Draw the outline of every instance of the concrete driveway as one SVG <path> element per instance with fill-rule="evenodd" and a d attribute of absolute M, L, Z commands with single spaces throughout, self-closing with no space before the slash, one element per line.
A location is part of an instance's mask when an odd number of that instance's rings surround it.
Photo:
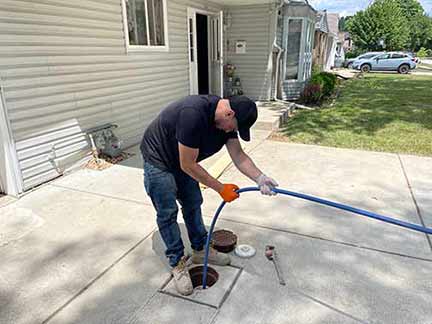
<path fill-rule="evenodd" d="M 432 323 L 432 258 L 430 241 L 426 235 L 290 197 L 263 197 L 257 193 L 245 193 L 223 211 L 218 227 L 233 230 L 239 237 L 239 242 L 253 245 L 257 250 L 257 256 L 246 260 L 233 257 L 233 267 L 218 269 L 221 279 L 207 291 L 197 291 L 189 299 L 181 298 L 172 293 L 169 272 L 163 257 L 160 239 L 156 230 L 154 212 L 142 187 L 141 157 L 137 156 L 103 171 L 82 170 L 53 182 L 0 209 L 0 261 L 0 323 L 218 323 L 402 323 Z M 428 158 L 282 143 L 265 140 L 254 146 L 250 154 L 261 168 L 277 179 L 282 188 L 318 196 L 419 224 L 432 225 L 432 159 Z M 263 256 L 265 244 L 276 245 L 287 286 L 278 285 L 273 265 Z M 210 190 L 204 190 L 205 223 L 210 224 L 215 209 L 220 202 L 219 196 Z M 222 175 L 222 181 L 234 182 L 247 187 L 252 183 L 231 167 Z"/>

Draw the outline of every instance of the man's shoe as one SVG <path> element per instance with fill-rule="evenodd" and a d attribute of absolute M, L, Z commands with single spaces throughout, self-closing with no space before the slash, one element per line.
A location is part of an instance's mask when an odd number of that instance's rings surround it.
<path fill-rule="evenodd" d="M 231 263 L 230 256 L 226 254 L 219 252 L 213 248 L 211 247 L 210 247 L 208 259 L 208 263 L 215 265 L 223 266 L 228 265 Z M 200 250 L 202 251 L 197 251 L 193 250 L 192 255 L 192 262 L 195 264 L 203 264 L 204 262 L 205 253 L 205 249 Z"/>
<path fill-rule="evenodd" d="M 174 280 L 174 284 L 177 291 L 179 293 L 184 296 L 192 294 L 193 290 L 193 286 L 192 283 L 187 266 L 187 260 L 185 256 L 184 255 L 175 268 L 172 269 L 172 273 Z"/>

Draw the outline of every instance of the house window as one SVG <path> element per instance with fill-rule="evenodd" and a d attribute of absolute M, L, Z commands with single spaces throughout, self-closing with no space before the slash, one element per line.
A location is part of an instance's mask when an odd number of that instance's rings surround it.
<path fill-rule="evenodd" d="M 301 47 L 302 27 L 302 19 L 289 19 L 288 24 L 288 32 L 286 52 L 286 68 L 285 79 L 288 80 L 294 79 L 298 79 L 299 74 L 300 54 Z"/>
<path fill-rule="evenodd" d="M 167 38 L 166 5 L 166 0 L 123 0 L 123 4 L 124 20 L 126 36 L 126 41 L 128 48 L 134 50 L 149 49 L 167 49 Z"/>

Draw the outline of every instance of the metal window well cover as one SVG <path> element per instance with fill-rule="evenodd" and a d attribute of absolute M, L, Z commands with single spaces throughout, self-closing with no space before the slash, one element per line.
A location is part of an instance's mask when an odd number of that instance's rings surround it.
<path fill-rule="evenodd" d="M 212 239 L 212 245 L 217 251 L 225 253 L 229 253 L 229 252 L 233 251 L 237 243 L 237 235 L 235 235 L 232 231 L 221 229 L 223 230 L 217 230 L 213 232 Z"/>

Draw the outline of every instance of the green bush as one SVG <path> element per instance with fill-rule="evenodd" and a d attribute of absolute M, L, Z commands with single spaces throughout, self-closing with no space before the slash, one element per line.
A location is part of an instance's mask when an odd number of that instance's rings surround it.
<path fill-rule="evenodd" d="M 421 47 L 419 51 L 417 52 L 417 56 L 421 58 L 427 57 L 428 55 L 428 50 L 426 48 L 422 47 Z"/>
<path fill-rule="evenodd" d="M 364 51 L 356 49 L 357 50 L 353 50 L 345 53 L 345 59 L 355 58 L 356 57 L 362 54 L 363 54 Z"/>
<path fill-rule="evenodd" d="M 356 55 L 356 53 L 352 51 L 350 52 L 345 53 L 345 59 L 349 59 L 357 57 L 359 55 Z"/>
<path fill-rule="evenodd" d="M 322 71 L 322 67 L 321 66 L 317 64 L 313 64 L 312 68 L 311 72 L 312 70 L 312 75 L 314 75 L 320 73 Z"/>
<path fill-rule="evenodd" d="M 310 83 L 305 86 L 305 87 L 301 95 L 300 100 L 302 103 L 309 104 L 319 104 L 323 96 L 322 89 L 321 85 L 317 83 Z"/>
<path fill-rule="evenodd" d="M 320 73 L 313 75 L 310 81 L 310 84 L 318 84 L 321 86 L 323 98 L 324 97 L 330 96 L 333 92 L 336 86 L 337 78 L 334 74 L 326 72 L 320 72 Z"/>
<path fill-rule="evenodd" d="M 427 57 L 432 57 L 432 49 L 428 49 L 427 52 Z"/>

